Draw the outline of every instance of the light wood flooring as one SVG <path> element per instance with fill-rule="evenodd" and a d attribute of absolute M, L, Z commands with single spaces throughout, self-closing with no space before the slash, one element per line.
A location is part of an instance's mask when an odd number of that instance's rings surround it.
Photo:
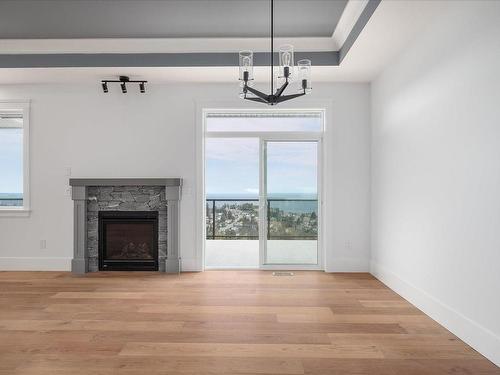
<path fill-rule="evenodd" d="M 139 374 L 144 375 L 175 374 L 278 374 L 379 375 L 500 374 L 500 369 L 378 281 L 369 274 L 330 274 L 318 272 L 296 272 L 294 276 L 273 276 L 269 271 L 209 271 L 202 273 L 186 273 L 179 276 L 154 273 L 96 273 L 81 277 L 61 272 L 0 272 L 0 374 L 79 375 Z"/>

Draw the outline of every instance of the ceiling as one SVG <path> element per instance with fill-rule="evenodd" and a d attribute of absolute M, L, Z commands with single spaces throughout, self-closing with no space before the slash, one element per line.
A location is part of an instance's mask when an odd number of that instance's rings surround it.
<path fill-rule="evenodd" d="M 375 78 L 399 55 L 403 53 L 407 45 L 412 42 L 429 23 L 438 21 L 446 12 L 449 1 L 383 0 L 366 24 L 340 66 L 313 66 L 313 80 L 315 84 L 319 82 L 370 82 Z M 237 67 L 207 67 L 203 68 L 187 67 L 141 67 L 115 68 L 111 67 L 39 68 L 8 68 L 0 69 L 0 84 L 57 83 L 84 83 L 91 84 L 106 78 L 113 78 L 120 74 L 128 75 L 137 79 L 146 79 L 152 84 L 174 82 L 235 82 L 237 78 Z M 255 67 L 256 80 L 263 83 L 268 80 L 269 72 L 268 67 Z M 231 48 L 244 42 L 248 39 L 232 39 L 230 43 L 235 43 Z M 0 50 L 4 41 L 0 40 Z M 221 46 L 226 42 L 220 40 Z"/>
<path fill-rule="evenodd" d="M 270 0 L 163 0 L 159 1 L 81 0 L 77 1 L 57 0 L 0 1 L 0 39 L 50 39 L 87 38 L 205 38 L 266 37 L 270 31 Z M 275 35 L 283 37 L 331 37 L 348 1 L 346 0 L 275 0 Z"/>

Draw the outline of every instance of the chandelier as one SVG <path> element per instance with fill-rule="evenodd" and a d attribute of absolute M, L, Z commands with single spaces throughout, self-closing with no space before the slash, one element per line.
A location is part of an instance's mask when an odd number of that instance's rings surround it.
<path fill-rule="evenodd" d="M 247 50 L 239 52 L 239 78 L 242 89 L 240 97 L 244 99 L 273 105 L 298 97 L 305 95 L 311 92 L 311 60 L 305 59 L 297 61 L 296 71 L 294 65 L 294 50 L 293 46 L 289 44 L 283 45 L 279 48 L 279 65 L 278 74 L 276 82 L 276 91 L 274 91 L 274 0 L 270 0 L 271 6 L 271 24 L 270 40 L 271 44 L 270 48 L 271 52 L 270 67 L 270 94 L 266 94 L 253 88 L 253 52 Z M 299 83 L 298 93 L 285 95 L 283 93 L 290 83 L 295 81 Z M 248 96 L 249 92 L 255 96 Z"/>

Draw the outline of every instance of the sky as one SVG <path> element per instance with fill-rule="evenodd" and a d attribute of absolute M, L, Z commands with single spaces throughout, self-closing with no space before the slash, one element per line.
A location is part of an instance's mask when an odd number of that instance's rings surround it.
<path fill-rule="evenodd" d="M 222 195 L 246 197 L 251 196 L 257 197 L 259 193 L 259 138 L 208 138 L 206 142 L 206 196 Z M 295 194 L 299 196 L 317 193 L 317 144 L 313 142 L 269 142 L 267 146 L 267 194 L 275 196 L 282 194 Z"/>
<path fill-rule="evenodd" d="M 23 130 L 18 128 L 0 128 L 0 193 L 23 193 L 23 170 L 22 163 L 23 155 L 22 148 L 23 136 L 22 134 Z"/>
<path fill-rule="evenodd" d="M 259 138 L 207 138 L 205 148 L 206 172 L 205 179 L 207 196 L 246 197 L 259 197 Z M 298 196 L 317 194 L 317 144 L 313 142 L 268 142 L 267 147 L 267 161 L 266 165 L 267 185 L 267 194 L 275 196 L 283 194 L 289 197 L 292 193 Z M 316 117 L 210 117 L 207 120 L 207 131 L 211 132 L 224 131 L 257 131 L 263 133 L 267 131 L 321 131 L 321 118 Z"/>

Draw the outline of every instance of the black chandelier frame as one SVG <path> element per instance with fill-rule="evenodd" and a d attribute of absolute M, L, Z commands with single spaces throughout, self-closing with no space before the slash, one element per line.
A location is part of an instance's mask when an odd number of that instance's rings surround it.
<path fill-rule="evenodd" d="M 271 72 L 270 73 L 270 94 L 266 94 L 249 86 L 248 84 L 250 80 L 248 71 L 243 72 L 243 99 L 263 103 L 270 105 L 275 105 L 282 102 L 306 95 L 307 84 L 307 80 L 303 79 L 301 83 L 303 92 L 295 94 L 283 95 L 283 93 L 288 86 L 290 74 L 289 67 L 285 66 L 284 69 L 283 76 L 279 76 L 278 78 L 284 78 L 285 82 L 274 92 L 274 0 L 270 0 L 271 6 L 271 16 L 270 29 L 271 41 L 270 45 L 271 49 L 270 58 L 271 56 L 270 68 Z M 256 96 L 252 97 L 247 96 L 248 91 Z"/>

